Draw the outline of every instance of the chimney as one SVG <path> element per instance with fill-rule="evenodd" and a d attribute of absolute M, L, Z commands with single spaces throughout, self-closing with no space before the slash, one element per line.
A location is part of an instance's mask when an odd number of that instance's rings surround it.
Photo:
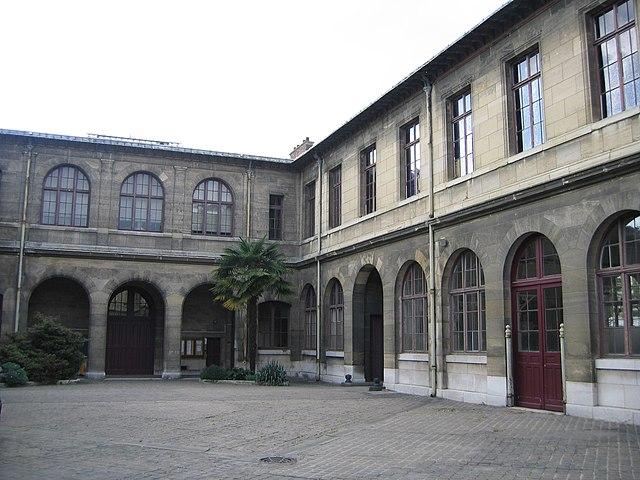
<path fill-rule="evenodd" d="M 296 146 L 290 154 L 290 159 L 294 160 L 300 157 L 314 145 L 314 142 L 309 140 L 309 137 L 306 137 L 301 144 Z"/>

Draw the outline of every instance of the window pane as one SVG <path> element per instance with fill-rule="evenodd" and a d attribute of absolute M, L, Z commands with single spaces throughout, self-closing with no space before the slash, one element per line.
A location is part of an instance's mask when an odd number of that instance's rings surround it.
<path fill-rule="evenodd" d="M 517 279 L 523 279 L 534 278 L 537 276 L 536 263 L 535 240 L 531 240 L 524 247 L 518 261 L 517 272 Z"/>
<path fill-rule="evenodd" d="M 559 257 L 554 246 L 551 241 L 546 238 L 542 238 L 541 243 L 542 241 L 543 256 L 542 260 L 543 264 L 543 276 L 556 275 L 561 273 L 561 269 Z"/>
<path fill-rule="evenodd" d="M 546 351 L 551 352 L 560 352 L 559 339 L 559 326 L 563 321 L 562 298 L 562 292 L 561 287 L 550 288 L 544 289 L 544 310 Z"/>
<path fill-rule="evenodd" d="M 627 265 L 640 263 L 640 217 L 636 217 L 630 221 L 623 227 L 624 235 L 625 260 Z"/>

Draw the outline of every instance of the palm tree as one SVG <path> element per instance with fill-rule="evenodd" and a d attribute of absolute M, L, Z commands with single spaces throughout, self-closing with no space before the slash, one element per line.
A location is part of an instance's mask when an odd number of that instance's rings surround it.
<path fill-rule="evenodd" d="M 285 279 L 288 269 L 284 262 L 284 258 L 277 244 L 270 244 L 266 242 L 266 237 L 256 241 L 241 239 L 237 247 L 227 248 L 222 255 L 215 275 L 214 286 L 211 290 L 216 301 L 222 302 L 225 308 L 236 311 L 246 308 L 246 314 L 245 318 L 250 370 L 255 373 L 257 347 L 257 308 L 258 300 L 263 294 L 270 293 L 277 297 L 283 297 L 291 294 L 291 284 Z"/>

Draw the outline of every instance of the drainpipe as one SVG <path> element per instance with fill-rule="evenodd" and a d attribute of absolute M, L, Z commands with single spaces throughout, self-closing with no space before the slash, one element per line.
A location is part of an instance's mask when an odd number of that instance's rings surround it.
<path fill-rule="evenodd" d="M 318 237 L 317 246 L 316 267 L 317 271 L 316 284 L 316 362 L 317 368 L 316 381 L 320 381 L 321 369 L 321 333 L 322 313 L 321 290 L 321 266 L 320 257 L 322 245 L 322 214 L 323 210 L 322 177 L 322 158 L 316 154 L 314 156 L 317 163 L 318 192 L 319 204 L 319 212 Z"/>
<path fill-rule="evenodd" d="M 429 336 L 429 354 L 431 397 L 437 396 L 437 370 L 436 347 L 436 305 L 435 274 L 435 241 L 433 224 L 434 214 L 434 185 L 433 162 L 433 143 L 432 138 L 433 134 L 432 121 L 432 84 L 428 77 L 425 81 L 423 89 L 425 93 L 427 110 L 428 124 L 427 138 L 428 156 L 427 160 L 429 187 L 428 215 L 429 257 L 429 328 L 431 333 Z"/>
<path fill-rule="evenodd" d="M 32 158 L 37 156 L 37 153 L 33 153 L 33 146 L 29 144 L 26 151 L 23 152 L 23 155 L 27 155 L 26 175 L 23 194 L 23 203 L 21 220 L 20 235 L 19 254 L 18 269 L 16 287 L 16 300 L 14 322 L 14 332 L 18 332 L 19 325 L 22 283 L 23 274 L 24 252 L 26 234 L 28 198 L 30 181 L 31 168 Z"/>
<path fill-rule="evenodd" d="M 251 193 L 252 183 L 253 167 L 253 163 L 254 162 L 250 161 L 248 170 L 247 171 L 247 183 L 246 206 L 246 230 L 245 234 L 247 240 L 250 238 L 251 218 Z"/>

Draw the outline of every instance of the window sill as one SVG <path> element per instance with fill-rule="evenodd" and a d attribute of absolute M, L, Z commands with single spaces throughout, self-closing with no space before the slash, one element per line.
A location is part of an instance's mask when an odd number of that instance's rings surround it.
<path fill-rule="evenodd" d="M 326 351 L 325 354 L 326 357 L 337 358 L 344 358 L 344 352 L 342 351 Z"/>
<path fill-rule="evenodd" d="M 402 361 L 425 362 L 429 362 L 429 353 L 400 353 L 397 360 Z"/>
<path fill-rule="evenodd" d="M 311 356 L 316 357 L 316 350 L 305 350 L 307 349 L 303 350 L 302 349 L 301 354 L 304 356 Z"/>
<path fill-rule="evenodd" d="M 601 370 L 623 370 L 640 371 L 640 358 L 601 358 L 595 360 L 595 365 L 596 369 Z"/>
<path fill-rule="evenodd" d="M 29 224 L 30 229 L 55 230 L 71 231 L 78 232 L 86 232 L 97 233 L 99 229 L 92 227 L 65 226 L 61 225 L 47 225 L 37 223 L 39 224 Z M 19 223 L 15 225 L 19 225 Z"/>
<path fill-rule="evenodd" d="M 445 356 L 445 361 L 448 363 L 479 364 L 487 364 L 487 356 L 480 354 L 450 354 Z"/>
<path fill-rule="evenodd" d="M 290 355 L 290 352 L 291 353 L 289 349 L 258 349 L 257 353 L 260 355 Z"/>

